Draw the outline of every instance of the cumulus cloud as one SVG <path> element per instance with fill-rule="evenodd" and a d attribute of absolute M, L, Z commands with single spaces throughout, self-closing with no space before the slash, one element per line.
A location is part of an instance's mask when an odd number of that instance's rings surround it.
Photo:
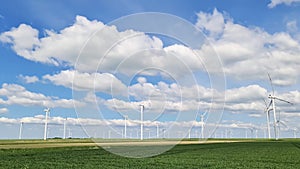
<path fill-rule="evenodd" d="M 274 79 L 274 84 L 283 86 L 292 85 L 296 83 L 300 74 L 299 70 L 300 66 L 299 58 L 300 48 L 299 41 L 285 32 L 279 32 L 271 34 L 258 27 L 251 27 L 251 28 L 238 24 L 234 23 L 234 20 L 216 10 L 214 10 L 213 14 L 205 14 L 202 12 L 198 13 L 199 18 L 196 25 L 207 34 L 216 51 L 222 60 L 223 65 L 226 75 L 234 78 L 243 80 L 246 79 L 267 79 L 266 76 L 268 72 L 272 72 L 272 76 Z M 205 21 L 210 20 L 214 20 L 214 18 L 217 20 L 223 19 L 224 25 L 217 27 L 221 30 L 218 30 L 219 36 L 217 37 L 210 34 L 216 33 L 216 28 L 209 26 L 211 25 Z M 206 49 L 205 43 L 198 52 L 202 56 L 209 56 L 211 52 L 211 49 Z M 213 65 L 215 61 L 208 57 L 203 57 L 206 65 Z M 214 66 L 206 66 L 210 68 Z"/>
<path fill-rule="evenodd" d="M 141 70 L 151 67 L 155 67 L 157 71 L 151 70 L 146 70 L 142 73 L 150 75 L 156 74 L 162 70 L 174 77 L 180 77 L 195 70 L 203 69 L 201 61 L 194 51 L 187 47 L 180 45 L 175 45 L 163 47 L 163 43 L 159 38 L 150 36 L 144 33 L 132 30 L 118 31 L 118 27 L 105 25 L 101 22 L 95 20 L 91 21 L 82 16 L 77 16 L 74 24 L 57 32 L 49 30 L 45 30 L 46 35 L 39 38 L 37 30 L 28 25 L 23 24 L 16 28 L 13 28 L 9 31 L 5 32 L 0 35 L 0 41 L 11 45 L 13 50 L 20 56 L 30 60 L 59 66 L 64 65 L 70 66 L 81 72 L 101 72 L 111 73 L 115 72 L 124 74 L 130 76 Z"/>
<path fill-rule="evenodd" d="M 18 28 L 13 28 L 9 31 L 5 32 L 0 35 L 0 39 L 2 42 L 11 44 L 14 51 L 19 55 L 29 60 L 55 65 L 66 64 L 74 63 L 81 47 L 82 47 L 87 38 L 98 29 L 104 26 L 101 22 L 92 21 L 88 21 L 85 17 L 77 16 L 75 24 L 62 30 L 58 33 L 50 30 L 45 31 L 47 37 L 39 38 L 38 35 L 39 33 L 37 29 L 35 29 L 28 25 L 22 24 Z"/>
<path fill-rule="evenodd" d="M 109 94 L 113 92 L 116 94 L 121 95 L 127 90 L 127 87 L 118 79 L 112 74 L 108 73 L 82 73 L 78 71 L 74 70 L 64 70 L 57 74 L 51 75 L 48 74 L 43 76 L 43 79 L 51 81 L 52 83 L 56 85 L 60 85 L 65 87 L 79 91 L 94 91 L 99 92 L 110 93 Z"/>
<path fill-rule="evenodd" d="M 216 36 L 222 33 L 224 29 L 225 24 L 224 21 L 224 16 L 216 9 L 215 8 L 212 14 L 211 14 L 203 12 L 200 12 L 197 14 L 198 18 L 196 25 L 198 27 L 206 32 L 207 32 L 212 36 Z"/>
<path fill-rule="evenodd" d="M 38 37 L 39 31 L 28 25 L 22 24 L 18 28 L 13 28 L 9 31 L 5 32 L 0 35 L 0 40 L 4 43 L 11 44 L 14 51 L 19 55 L 29 60 L 56 65 L 62 65 L 66 64 L 71 66 L 75 65 L 81 48 L 84 47 L 85 43 L 88 39 L 91 41 L 90 45 L 86 45 L 86 49 L 84 52 L 91 52 L 87 54 L 83 52 L 84 57 L 79 59 L 80 63 L 77 63 L 76 67 L 81 70 L 90 70 L 94 71 L 97 67 L 98 64 L 101 59 L 110 48 L 116 44 L 116 48 L 111 54 L 112 56 L 119 56 L 124 57 L 131 51 L 135 51 L 146 48 L 146 47 L 161 48 L 162 44 L 158 38 L 151 38 L 142 33 L 129 30 L 120 33 L 115 26 L 106 26 L 101 22 L 96 20 L 92 21 L 89 20 L 85 17 L 81 16 L 77 16 L 75 22 L 72 26 L 67 27 L 59 32 L 55 32 L 51 30 L 45 30 L 46 36 L 40 38 Z M 123 42 L 117 44 L 115 43 L 123 39 Z M 110 58 L 109 61 L 113 61 L 115 59 Z M 123 37 L 129 40 L 124 41 Z M 90 47 L 94 50 L 89 51 Z"/>
<path fill-rule="evenodd" d="M 149 75 L 155 75 L 160 71 L 165 71 L 163 74 L 169 73 L 170 76 L 178 78 L 196 71 L 203 71 L 207 70 L 212 73 L 221 73 L 219 62 L 217 57 L 212 57 L 217 52 L 222 60 L 224 70 L 227 76 L 231 76 L 237 79 L 266 79 L 267 72 L 274 72 L 274 85 L 292 85 L 297 82 L 299 75 L 299 71 L 300 64 L 298 54 L 300 52 L 299 41 L 295 39 L 286 32 L 279 32 L 271 34 L 258 27 L 247 27 L 233 22 L 235 21 L 226 14 L 214 9 L 213 13 L 207 13 L 201 12 L 197 14 L 198 19 L 195 25 L 207 35 L 211 43 L 205 43 L 198 49 L 191 49 L 179 44 L 163 47 L 163 43 L 158 37 L 150 37 L 144 33 L 131 30 L 119 31 L 117 27 L 104 25 L 102 22 L 95 20 L 91 21 L 82 16 L 77 16 L 74 24 L 57 32 L 46 30 L 46 36 L 38 38 L 38 31 L 30 26 L 22 24 L 17 28 L 13 28 L 9 31 L 5 32 L 0 35 L 0 40 L 4 43 L 11 44 L 13 49 L 17 54 L 30 60 L 57 65 L 62 65 L 66 64 L 81 72 L 121 73 L 130 76 L 141 70 L 154 66 L 157 70 L 146 70 L 142 73 Z M 291 30 L 294 24 L 291 23 L 289 27 Z M 89 39 L 89 43 L 84 45 L 87 39 Z M 83 46 L 84 46 L 84 50 L 80 52 Z"/>
<path fill-rule="evenodd" d="M 286 23 L 286 28 L 287 30 L 291 35 L 292 36 L 299 41 L 300 41 L 300 34 L 298 26 L 298 22 L 295 20 L 293 20 Z"/>
<path fill-rule="evenodd" d="M 287 22 L 286 26 L 288 31 L 294 33 L 294 32 L 298 32 L 298 29 L 297 22 L 298 21 L 295 20 Z"/>
<path fill-rule="evenodd" d="M 34 83 L 39 81 L 39 78 L 36 76 L 27 76 L 19 75 L 18 78 L 19 78 L 23 81 L 28 84 L 30 83 Z"/>
<path fill-rule="evenodd" d="M 210 109 L 214 103 L 213 109 L 223 112 L 223 108 L 226 112 L 239 113 L 245 113 L 250 115 L 257 114 L 261 116 L 265 109 L 264 98 L 268 103 L 267 95 L 268 97 L 268 91 L 263 87 L 256 85 L 243 86 L 241 87 L 228 89 L 225 91 L 219 91 L 201 86 L 179 86 L 176 84 L 167 84 L 163 82 L 159 82 L 156 86 L 150 83 L 141 84 L 139 83 L 129 86 L 129 96 L 134 98 L 137 100 L 147 100 L 150 102 L 149 111 L 154 112 L 174 112 L 195 111 L 199 110 L 202 111 Z M 110 109 L 115 111 L 124 112 L 130 112 L 138 109 L 138 108 L 141 103 L 140 101 L 130 100 L 111 99 L 107 100 L 102 100 L 102 103 Z M 299 113 L 300 105 L 299 91 L 292 91 L 284 93 L 275 93 L 277 97 L 293 102 L 294 106 L 278 101 L 277 106 L 281 107 L 284 111 L 292 113 Z M 225 97 L 225 106 L 224 103 L 224 95 Z"/>
<path fill-rule="evenodd" d="M 216 96 L 218 95 L 216 91 L 216 90 L 210 88 L 206 88 L 200 85 L 196 85 L 185 86 L 175 83 L 168 84 L 162 81 L 161 81 L 156 84 L 148 83 L 140 83 L 134 84 L 128 87 L 129 93 L 129 95 L 134 97 L 136 100 L 151 99 L 172 101 L 189 100 L 210 100 L 216 95 L 215 97 L 222 97 L 220 96 Z"/>
<path fill-rule="evenodd" d="M 130 110 L 132 106 L 136 106 L 144 98 L 148 98 L 156 110 L 165 109 L 171 111 L 179 110 L 183 111 L 194 110 L 199 106 L 205 108 L 209 107 L 211 98 L 218 103 L 218 107 L 222 109 L 222 96 L 226 95 L 227 104 L 225 106 L 225 110 L 236 112 L 247 111 L 259 112 L 260 107 L 265 108 L 260 97 L 265 97 L 266 90 L 258 85 L 251 85 L 227 90 L 226 92 L 208 88 L 196 84 L 190 85 L 182 85 L 178 83 L 168 84 L 164 82 L 153 84 L 143 77 L 138 78 L 138 83 L 127 87 L 120 79 L 120 74 L 130 77 L 140 71 L 140 76 L 147 76 L 162 75 L 177 80 L 189 75 L 192 80 L 193 73 L 199 71 L 209 71 L 210 73 L 221 74 L 221 65 L 217 64 L 219 58 L 213 57 L 217 52 L 222 60 L 224 70 L 227 76 L 235 80 L 267 80 L 267 72 L 271 74 L 274 84 L 285 86 L 296 84 L 299 76 L 300 61 L 299 57 L 300 49 L 299 41 L 286 32 L 279 32 L 271 34 L 258 27 L 249 27 L 238 24 L 225 13 L 215 9 L 212 13 L 201 12 L 197 14 L 198 18 L 196 26 L 206 34 L 209 40 L 197 49 L 192 49 L 183 45 L 176 44 L 165 47 L 161 39 L 133 30 L 119 31 L 116 26 L 108 26 L 97 20 L 91 21 L 82 16 L 77 16 L 74 24 L 57 32 L 46 30 L 44 37 L 38 37 L 39 32 L 30 26 L 23 24 L 0 35 L 0 41 L 11 45 L 13 50 L 19 55 L 30 60 L 59 66 L 64 65 L 70 66 L 72 70 L 64 70 L 54 75 L 48 74 L 43 76 L 43 80 L 48 80 L 54 84 L 80 91 L 90 91 L 94 88 L 96 92 L 111 93 L 111 90 L 122 95 L 128 90 L 128 96 L 135 99 L 131 101 L 118 99 L 104 100 L 108 107 L 112 109 Z M 41 99 L 28 101 L 28 97 L 19 97 L 24 100 L 15 101 L 12 95 L 6 100 L 0 98 L 0 103 L 7 103 L 19 102 L 41 104 L 40 100 L 54 100 L 41 94 L 34 93 Z M 85 99 L 89 101 L 94 100 L 96 96 L 90 93 Z M 295 30 L 295 23 L 289 23 L 289 30 Z M 90 43 L 84 44 L 88 38 Z M 23 77 L 29 81 L 30 77 Z M 80 50 L 84 45 L 84 50 Z"/>
<path fill-rule="evenodd" d="M 251 86 L 247 86 L 238 88 L 228 89 L 226 92 L 226 102 L 229 103 L 237 103 L 248 102 L 254 100 L 259 100 L 266 97 L 267 95 L 267 90 L 257 85 L 249 85 Z"/>
<path fill-rule="evenodd" d="M 287 5 L 291 5 L 291 4 L 300 2 L 300 0 L 271 0 L 271 1 L 268 5 L 269 8 L 273 8 L 277 6 L 278 5 L 283 4 Z"/>
<path fill-rule="evenodd" d="M 159 82 L 156 86 L 150 83 L 141 84 L 139 83 L 129 86 L 129 96 L 134 98 L 137 100 L 147 100 L 151 103 L 150 110 L 154 112 L 173 112 L 190 111 L 211 109 L 212 104 L 215 104 L 213 108 L 220 111 L 224 108 L 226 111 L 239 113 L 243 112 L 250 113 L 262 113 L 265 108 L 263 99 L 268 97 L 267 90 L 257 85 L 251 85 L 243 87 L 228 89 L 225 91 L 219 91 L 201 86 L 179 86 L 176 84 L 167 84 L 163 82 Z M 121 112 L 129 112 L 137 109 L 141 101 L 113 99 L 102 101 L 106 106 L 112 110 L 117 110 Z M 292 97 L 295 101 L 300 102 L 296 91 L 289 95 L 291 96 L 285 96 L 288 94 L 281 94 L 283 98 Z M 225 100 L 225 105 L 223 105 Z"/>
<path fill-rule="evenodd" d="M 9 110 L 6 108 L 0 108 L 0 114 L 3 113 L 7 113 Z"/>
<path fill-rule="evenodd" d="M 55 107 L 72 108 L 73 106 L 73 102 L 78 102 L 78 101 L 77 101 L 70 99 L 60 99 L 48 96 L 46 96 L 43 94 L 39 93 L 35 93 L 27 90 L 22 86 L 15 84 L 8 84 L 4 83 L 0 89 L 0 104 L 7 105 L 12 105 L 33 106 L 38 106 Z M 80 102 L 79 101 L 78 105 L 84 104 Z"/>

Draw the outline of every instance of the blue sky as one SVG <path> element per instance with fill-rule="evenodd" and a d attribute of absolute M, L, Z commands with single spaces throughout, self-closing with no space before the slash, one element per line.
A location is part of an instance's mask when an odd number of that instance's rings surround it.
<path fill-rule="evenodd" d="M 15 0 L 2 3 L 0 10 L 0 115 L 2 127 L 1 138 L 16 138 L 18 134 L 6 136 L 7 131 L 17 132 L 20 121 L 30 124 L 42 125 L 44 112 L 44 107 L 51 107 L 52 124 L 61 125 L 64 118 L 69 117 L 75 126 L 75 118 L 90 119 L 85 125 L 91 125 L 92 119 L 121 120 L 123 115 L 128 115 L 132 121 L 132 128 L 139 122 L 138 105 L 142 103 L 148 105 L 145 111 L 145 117 L 151 129 L 151 122 L 167 123 L 174 121 L 190 121 L 185 127 L 195 127 L 195 120 L 199 122 L 199 114 L 209 110 L 210 114 L 207 118 L 207 124 L 221 123 L 217 131 L 224 134 L 225 129 L 236 130 L 234 137 L 244 137 L 244 129 L 253 128 L 259 130 L 259 137 L 264 137 L 266 123 L 264 111 L 265 107 L 263 100 L 269 101 L 267 97 L 271 90 L 267 72 L 271 75 L 277 96 L 296 103 L 292 106 L 279 102 L 280 117 L 287 127 L 283 128 L 283 136 L 290 137 L 293 129 L 300 130 L 298 122 L 300 116 L 299 107 L 300 99 L 299 83 L 300 25 L 300 3 L 296 0 L 292 1 L 288 0 L 240 1 L 235 0 L 223 1 L 161 1 L 94 1 L 20 1 Z M 193 39 L 202 45 L 197 48 L 189 48 L 182 40 L 155 34 L 144 33 L 139 30 L 123 30 L 122 26 L 131 26 L 121 23 L 129 15 L 146 12 L 154 12 L 170 14 L 169 19 L 182 18 L 188 24 L 183 27 L 191 27 L 206 37 L 203 41 L 186 33 L 182 38 Z M 145 25 L 156 21 L 147 16 L 138 25 Z M 123 121 L 112 123 L 114 130 L 118 130 Z M 36 135 L 27 135 L 27 138 L 40 138 Z M 156 25 L 163 32 L 166 26 Z M 59 135 L 58 130 L 53 130 L 53 136 Z M 157 19 L 157 24 L 166 15 L 162 14 L 162 17 Z M 125 37 L 118 45 L 113 43 Z M 105 53 L 110 47 L 111 51 L 104 57 Z M 216 128 L 207 129 L 209 134 Z M 78 132 L 78 137 L 82 137 L 82 132 Z M 173 24 L 168 21 L 163 24 Z"/>

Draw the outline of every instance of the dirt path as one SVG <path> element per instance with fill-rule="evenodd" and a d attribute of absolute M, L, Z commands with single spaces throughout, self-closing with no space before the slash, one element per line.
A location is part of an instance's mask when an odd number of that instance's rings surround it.
<path fill-rule="evenodd" d="M 112 146 L 165 146 L 163 145 L 169 146 L 181 144 L 183 145 L 192 144 L 201 144 L 222 143 L 241 142 L 244 140 L 219 140 L 199 141 L 173 141 L 164 140 L 160 141 L 131 141 L 133 142 L 128 141 L 124 142 L 120 141 L 116 142 L 117 141 L 109 142 L 101 142 L 97 143 L 91 142 L 82 142 L 84 143 L 78 142 L 57 142 L 59 143 L 51 142 L 30 143 L 29 141 L 22 143 L 15 144 L 17 143 L 10 144 L 8 143 L 0 145 L 0 149 L 12 149 L 33 148 L 43 148 L 64 147 L 69 147 L 90 146 L 99 146 L 103 147 Z"/>

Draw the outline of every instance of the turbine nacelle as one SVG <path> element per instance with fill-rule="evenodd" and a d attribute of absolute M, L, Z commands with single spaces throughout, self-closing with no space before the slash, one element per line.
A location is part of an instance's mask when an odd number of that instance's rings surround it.
<path fill-rule="evenodd" d="M 46 113 L 50 112 L 50 108 L 46 108 L 45 110 L 44 108 L 44 112 L 48 112 Z"/>
<path fill-rule="evenodd" d="M 269 99 L 273 99 L 275 97 L 271 95 L 273 94 L 269 94 L 268 97 Z"/>

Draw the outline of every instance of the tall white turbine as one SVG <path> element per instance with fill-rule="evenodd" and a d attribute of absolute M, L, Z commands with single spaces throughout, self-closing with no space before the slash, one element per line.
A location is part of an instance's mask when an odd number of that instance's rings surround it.
<path fill-rule="evenodd" d="M 68 127 L 68 138 L 72 138 L 72 132 L 70 127 Z"/>
<path fill-rule="evenodd" d="M 127 136 L 127 121 L 128 117 L 126 114 L 124 117 L 124 137 L 126 140 Z"/>
<path fill-rule="evenodd" d="M 293 134 L 294 138 L 297 138 L 297 129 L 295 128 L 293 129 L 291 130 L 293 130 Z"/>
<path fill-rule="evenodd" d="M 48 109 L 44 109 L 45 115 L 45 121 L 44 136 L 44 140 L 48 139 L 47 138 L 48 123 L 48 117 L 50 113 L 50 108 L 46 108 Z"/>
<path fill-rule="evenodd" d="M 140 116 L 141 120 L 140 133 L 140 140 L 143 140 L 143 118 L 144 106 L 142 103 L 140 106 L 140 110 L 141 118 Z"/>
<path fill-rule="evenodd" d="M 63 139 L 66 139 L 66 128 L 67 118 L 65 118 L 64 122 L 64 126 L 63 131 L 64 129 L 63 134 Z"/>
<path fill-rule="evenodd" d="M 251 134 L 251 137 L 253 140 L 254 136 L 254 128 L 253 127 L 249 127 L 251 128 L 247 128 L 250 130 Z"/>
<path fill-rule="evenodd" d="M 201 138 L 204 139 L 204 125 L 205 127 L 204 120 L 204 116 L 205 116 L 207 112 L 203 113 L 201 116 L 200 114 L 201 122 Z"/>
<path fill-rule="evenodd" d="M 20 124 L 19 133 L 19 139 L 22 139 L 22 134 L 23 126 L 23 122 L 21 120 Z"/>
<path fill-rule="evenodd" d="M 111 130 L 108 130 L 108 139 L 111 139 Z"/>
<path fill-rule="evenodd" d="M 257 140 L 258 136 L 258 131 L 259 130 L 255 129 L 255 137 Z"/>
<path fill-rule="evenodd" d="M 264 102 L 266 106 L 266 107 L 265 111 L 267 119 L 267 127 L 268 135 L 268 139 L 271 139 L 270 124 L 270 111 L 273 109 L 268 108 L 271 106 L 268 106 L 266 101 L 264 98 Z"/>
<path fill-rule="evenodd" d="M 276 117 L 276 109 L 275 100 L 276 100 L 288 103 L 292 105 L 294 104 L 290 102 L 282 99 L 275 96 L 274 91 L 274 89 L 271 77 L 268 73 L 269 80 L 272 88 L 272 94 L 269 94 L 268 98 L 270 99 L 270 103 L 268 107 L 268 109 L 274 110 L 273 111 L 273 118 L 274 122 L 273 127 L 274 125 L 274 131 L 275 139 L 277 140 L 279 139 L 278 134 L 279 134 L 278 131 L 278 124 L 279 124 Z M 273 106 L 272 107 L 272 108 L 269 107 Z"/>
<path fill-rule="evenodd" d="M 267 127 L 268 135 L 268 139 L 271 139 L 271 135 L 270 124 L 270 111 L 272 110 L 267 110 L 266 114 L 267 112 Z"/>
<path fill-rule="evenodd" d="M 159 125 L 160 124 L 156 123 L 156 137 L 159 138 Z"/>

